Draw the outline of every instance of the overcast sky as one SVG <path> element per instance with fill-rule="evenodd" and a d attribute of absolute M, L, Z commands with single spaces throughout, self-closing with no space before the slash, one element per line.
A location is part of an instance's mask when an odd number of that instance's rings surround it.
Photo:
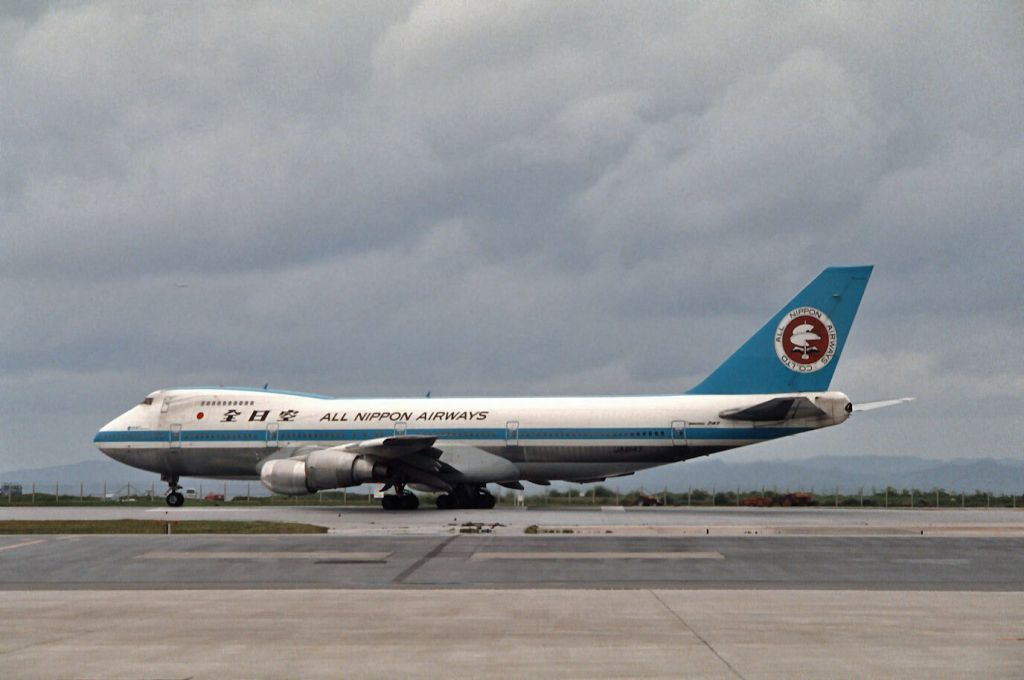
<path fill-rule="evenodd" d="M 200 384 L 261 385 L 344 396 L 639 394 L 683 392 L 704 377 L 825 265 L 875 264 L 874 274 L 832 385 L 859 401 L 916 395 L 912 405 L 860 414 L 842 427 L 723 455 L 738 460 L 818 454 L 909 454 L 931 457 L 1024 457 L 1024 7 L 1019 3 L 350 3 L 5 3 L 0 4 L 0 457 L 0 470 L 102 458 L 90 441 L 98 428 L 156 388 Z"/>

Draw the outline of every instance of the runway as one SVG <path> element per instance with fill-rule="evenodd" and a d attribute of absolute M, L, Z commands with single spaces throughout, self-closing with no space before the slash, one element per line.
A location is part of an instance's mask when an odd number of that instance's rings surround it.
<path fill-rule="evenodd" d="M 307 521 L 316 516 L 332 533 L 317 535 L 0 536 L 0 678 L 328 678 L 357 676 L 626 678 L 959 677 L 974 675 L 1024 676 L 1024 572 L 1019 566 L 1024 549 L 1023 514 L 1006 511 L 689 510 L 685 509 L 387 513 L 333 508 L 209 509 L 170 512 L 146 508 L 0 510 L 0 518 L 65 517 L 233 518 Z"/>
<path fill-rule="evenodd" d="M 441 588 L 446 589 L 601 588 L 718 589 L 788 589 L 1024 591 L 1024 570 L 1020 569 L 1024 538 L 868 537 L 638 537 L 553 535 L 529 536 L 454 534 L 447 536 L 375 536 L 313 535 L 259 536 L 156 536 L 0 537 L 0 590 L 58 589 L 199 589 L 232 590 Z"/>

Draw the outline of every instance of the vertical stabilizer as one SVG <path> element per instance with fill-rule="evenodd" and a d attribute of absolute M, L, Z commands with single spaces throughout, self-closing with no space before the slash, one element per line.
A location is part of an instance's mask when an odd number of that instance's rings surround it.
<path fill-rule="evenodd" d="M 706 379 L 687 393 L 692 394 L 759 394 L 824 391 L 828 388 L 872 270 L 872 266 L 830 267 L 823 271 Z"/>

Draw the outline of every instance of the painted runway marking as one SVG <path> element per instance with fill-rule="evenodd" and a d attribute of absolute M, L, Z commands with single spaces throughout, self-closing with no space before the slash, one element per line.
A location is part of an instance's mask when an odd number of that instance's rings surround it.
<path fill-rule="evenodd" d="M 176 514 L 191 513 L 203 513 L 210 512 L 215 513 L 238 512 L 258 512 L 265 509 L 274 509 L 272 508 L 250 507 L 237 507 L 233 508 L 227 507 L 209 507 L 205 508 L 177 508 L 173 509 L 163 508 L 151 508 L 144 511 L 148 513 L 172 513 Z"/>
<path fill-rule="evenodd" d="M 660 560 L 695 559 L 724 559 L 723 555 L 716 551 L 663 551 L 661 552 L 477 552 L 472 555 L 471 560 L 558 560 L 581 559 L 596 560 L 637 559 Z"/>
<path fill-rule="evenodd" d="M 385 562 L 392 553 L 388 552 L 352 552 L 330 551 L 177 551 L 150 551 L 137 556 L 136 559 L 171 560 L 215 559 L 222 560 L 298 559 L 313 560 L 327 560 L 339 562 L 354 562 L 376 563 Z"/>
<path fill-rule="evenodd" d="M 37 539 L 35 540 L 25 541 L 23 542 L 0 547 L 0 551 L 6 551 L 38 544 L 45 543 L 47 539 Z"/>

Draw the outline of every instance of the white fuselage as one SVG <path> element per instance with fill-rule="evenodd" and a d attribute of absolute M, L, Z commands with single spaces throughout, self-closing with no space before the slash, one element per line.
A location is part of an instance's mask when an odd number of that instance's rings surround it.
<path fill-rule="evenodd" d="M 721 413 L 749 407 L 779 395 L 702 395 L 618 397 L 374 399 L 339 399 L 274 391 L 227 388 L 190 388 L 158 391 L 102 428 L 94 440 L 102 452 L 123 463 L 173 477 L 259 478 L 262 465 L 269 459 L 287 458 L 315 447 L 330 447 L 397 435 L 424 435 L 438 438 L 436 446 L 443 451 L 446 444 L 468 445 L 503 458 L 515 466 L 520 480 L 596 480 L 837 424 L 847 419 L 849 400 L 840 392 L 804 393 L 825 415 L 774 422 L 729 420 Z"/>

